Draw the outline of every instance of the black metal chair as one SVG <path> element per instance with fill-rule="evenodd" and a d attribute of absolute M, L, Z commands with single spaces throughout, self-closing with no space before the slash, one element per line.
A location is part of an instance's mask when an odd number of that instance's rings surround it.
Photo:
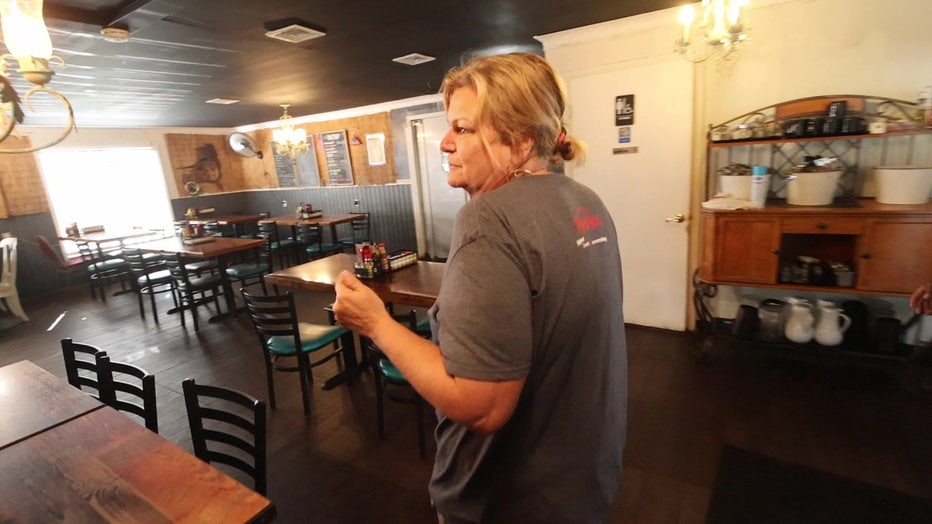
<path fill-rule="evenodd" d="M 322 230 L 320 226 L 316 224 L 298 224 L 296 227 L 298 241 L 304 249 L 305 260 L 312 260 L 322 258 L 334 254 L 342 252 L 343 248 L 340 244 L 323 243 L 323 237 Z"/>
<path fill-rule="evenodd" d="M 298 321 L 292 292 L 288 292 L 283 295 L 259 296 L 241 290 L 251 320 L 263 353 L 267 374 L 269 401 L 271 408 L 276 408 L 274 381 L 274 370 L 299 372 L 305 417 L 310 415 L 310 383 L 314 381 L 311 369 L 324 363 L 343 353 L 355 351 L 352 332 L 340 326 L 314 324 Z M 332 345 L 334 349 L 312 363 L 310 355 Z M 296 365 L 287 366 L 279 364 L 279 360 L 284 358 L 296 358 Z"/>
<path fill-rule="evenodd" d="M 165 262 L 174 280 L 179 302 L 177 310 L 181 318 L 181 325 L 185 327 L 185 311 L 190 311 L 193 319 L 195 331 L 199 331 L 199 323 L 197 313 L 197 307 L 213 302 L 218 314 L 220 313 L 219 297 L 222 293 L 223 287 L 223 281 L 221 276 L 214 274 L 209 274 L 201 276 L 192 275 L 189 271 L 184 260 L 178 255 L 174 253 L 164 253 Z"/>
<path fill-rule="evenodd" d="M 97 359 L 97 355 L 106 355 L 106 352 L 92 345 L 74 342 L 70 337 L 60 340 L 63 356 L 67 380 L 73 387 L 86 392 L 92 396 L 103 401 L 106 395 L 101 392 L 102 388 L 99 379 Z M 88 387 L 93 391 L 87 391 Z"/>
<path fill-rule="evenodd" d="M 241 262 L 227 267 L 225 271 L 228 278 L 239 283 L 239 287 L 244 288 L 256 284 L 260 284 L 264 294 L 268 294 L 264 276 L 272 272 L 272 260 L 271 243 L 270 238 L 264 238 L 265 244 L 262 249 L 255 250 L 255 256 L 254 260 Z"/>
<path fill-rule="evenodd" d="M 379 439 L 385 441 L 384 402 L 386 398 L 395 402 L 414 405 L 418 437 L 419 455 L 423 458 L 426 454 L 426 439 L 424 431 L 424 418 L 426 402 L 410 384 L 404 376 L 372 341 L 366 337 L 361 337 L 361 341 L 368 365 L 372 370 L 376 390 L 377 410 L 377 427 Z M 394 319 L 406 325 L 413 331 L 417 332 L 418 323 L 415 310 L 411 310 L 406 314 L 401 315 L 391 314 Z"/>
<path fill-rule="evenodd" d="M 146 428 L 158 434 L 158 422 L 155 380 L 154 376 L 141 368 L 131 364 L 112 361 L 104 351 L 96 355 L 97 368 L 101 394 L 101 401 L 120 411 L 131 413 L 142 418 Z"/>
<path fill-rule="evenodd" d="M 238 469 L 253 478 L 255 491 L 263 495 L 267 494 L 267 416 L 265 403 L 242 392 L 216 386 L 197 384 L 194 379 L 188 378 L 182 382 L 184 396 L 195 456 L 208 463 L 219 463 Z M 243 435 L 250 436 L 248 441 Z"/>
<path fill-rule="evenodd" d="M 97 294 L 99 290 L 101 300 L 106 302 L 107 288 L 110 283 L 119 282 L 123 290 L 127 290 L 126 285 L 129 279 L 129 267 L 123 258 L 109 256 L 102 251 L 98 245 L 82 241 L 75 241 L 82 258 L 88 261 L 87 269 L 89 276 L 90 290 L 93 298 L 97 298 Z"/>
<path fill-rule="evenodd" d="M 203 224 L 202 226 L 204 234 L 208 236 L 223 237 L 231 237 L 235 236 L 231 228 L 227 225 L 219 223 L 215 221 L 211 221 Z"/>
<path fill-rule="evenodd" d="M 272 254 L 277 256 L 279 260 L 280 270 L 287 267 L 285 260 L 295 260 L 297 257 L 298 244 L 294 238 L 282 238 L 279 233 L 278 224 L 272 220 L 260 220 L 257 224 L 258 232 L 258 236 L 266 239 L 269 244 L 269 249 Z"/>
<path fill-rule="evenodd" d="M 144 296 L 149 295 L 154 321 L 159 323 L 156 301 L 156 295 L 162 293 L 171 293 L 174 305 L 178 308 L 178 301 L 175 290 L 175 282 L 162 256 L 148 256 L 136 248 L 124 248 L 123 257 L 126 261 L 134 277 L 132 282 L 133 288 L 136 291 L 141 318 L 145 318 Z"/>
<path fill-rule="evenodd" d="M 362 213 L 352 213 L 360 216 L 350 223 L 352 236 L 338 240 L 342 250 L 350 252 L 355 252 L 355 244 L 366 242 L 371 242 L 370 233 L 370 212 L 364 212 Z"/>

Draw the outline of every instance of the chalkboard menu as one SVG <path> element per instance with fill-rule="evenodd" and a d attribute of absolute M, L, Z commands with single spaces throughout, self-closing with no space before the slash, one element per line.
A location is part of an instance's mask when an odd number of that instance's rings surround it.
<path fill-rule="evenodd" d="M 320 181 L 319 170 L 316 155 L 316 151 L 314 147 L 310 147 L 308 152 L 297 157 L 296 161 L 299 181 L 301 186 L 321 186 Z"/>
<path fill-rule="evenodd" d="M 327 173 L 330 185 L 354 185 L 350 154 L 347 145 L 347 137 L 345 131 L 341 130 L 339 131 L 321 133 L 320 137 L 325 157 Z"/>
<path fill-rule="evenodd" d="M 295 166 L 291 159 L 288 155 L 281 155 L 276 152 L 276 143 L 273 141 L 270 148 L 273 153 L 274 160 L 278 181 L 279 187 L 296 187 Z"/>
<path fill-rule="evenodd" d="M 289 155 L 281 155 L 276 152 L 275 143 L 273 140 L 271 149 L 273 153 L 275 166 L 279 184 L 279 187 L 312 186 L 320 186 L 320 181 L 319 170 L 317 164 L 316 153 L 313 147 L 309 148 L 308 152 L 300 155 L 293 162 Z"/>

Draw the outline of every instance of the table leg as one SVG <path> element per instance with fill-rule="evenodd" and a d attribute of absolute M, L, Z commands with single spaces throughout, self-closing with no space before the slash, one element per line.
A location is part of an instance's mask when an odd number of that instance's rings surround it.
<path fill-rule="evenodd" d="M 211 317 L 208 321 L 213 322 L 236 316 L 238 312 L 236 305 L 230 280 L 227 275 L 226 270 L 227 265 L 226 260 L 226 256 L 217 256 L 218 267 L 218 271 L 222 281 L 222 285 L 226 303 L 227 311 Z"/>
<path fill-rule="evenodd" d="M 354 335 L 353 331 L 348 331 L 341 338 L 344 367 L 340 372 L 324 381 L 322 385 L 322 390 L 329 390 L 345 382 L 348 385 L 352 385 L 355 376 L 361 371 L 357 361 L 356 354 Z"/>

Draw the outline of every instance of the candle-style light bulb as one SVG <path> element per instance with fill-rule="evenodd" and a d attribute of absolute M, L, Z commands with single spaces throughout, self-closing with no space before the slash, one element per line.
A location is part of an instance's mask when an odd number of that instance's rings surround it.
<path fill-rule="evenodd" d="M 3 39 L 10 53 L 18 59 L 27 57 L 38 58 L 48 60 L 52 55 L 52 46 L 49 34 L 42 16 L 43 0 L 0 0 L 0 27 L 2 27 Z"/>
<path fill-rule="evenodd" d="M 683 26 L 683 30 L 682 39 L 683 43 L 688 43 L 689 39 L 690 27 L 695 19 L 695 11 L 692 5 L 685 5 L 680 9 L 678 19 Z"/>

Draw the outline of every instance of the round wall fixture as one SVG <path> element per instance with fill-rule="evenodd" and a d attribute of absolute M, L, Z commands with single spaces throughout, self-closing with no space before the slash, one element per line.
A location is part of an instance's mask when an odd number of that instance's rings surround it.
<path fill-rule="evenodd" d="M 111 27 L 103 27 L 100 31 L 105 41 L 117 43 L 121 43 L 128 42 L 130 38 L 130 33 L 128 29 L 120 27 Z"/>
<path fill-rule="evenodd" d="M 198 183 L 193 181 L 189 181 L 185 185 L 186 190 L 190 196 L 200 196 L 202 190 Z"/>

